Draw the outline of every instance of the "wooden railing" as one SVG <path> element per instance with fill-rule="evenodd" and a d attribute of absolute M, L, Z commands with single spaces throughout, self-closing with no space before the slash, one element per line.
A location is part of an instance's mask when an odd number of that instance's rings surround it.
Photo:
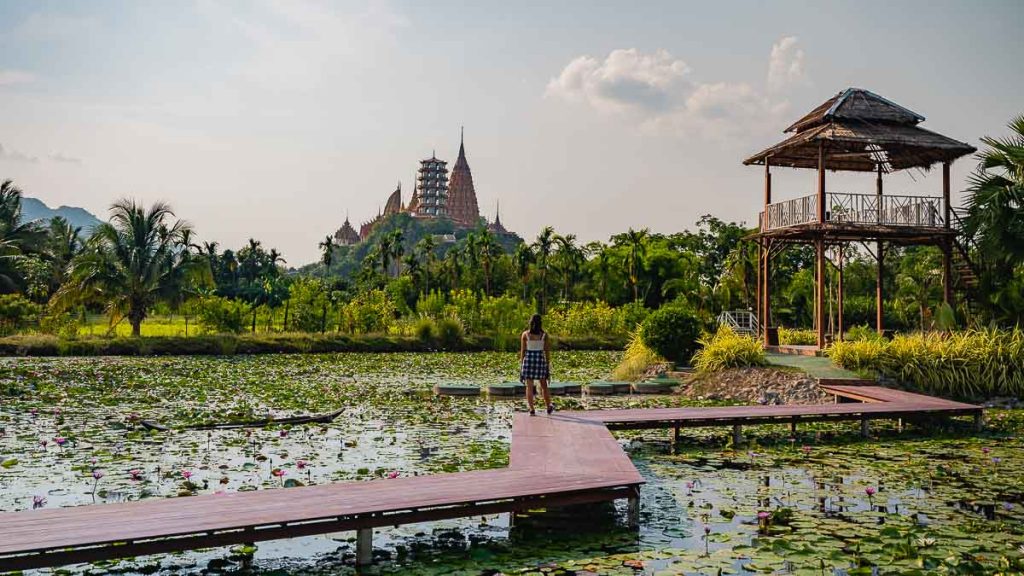
<path fill-rule="evenodd" d="M 926 227 L 943 228 L 943 218 L 943 202 L 942 197 L 897 195 L 854 194 L 848 193 L 826 193 L 826 222 L 889 226 Z M 766 212 L 761 212 L 759 218 L 760 228 L 764 231 L 817 222 L 817 195 L 806 196 L 768 205 Z"/>
<path fill-rule="evenodd" d="M 730 326 L 735 332 L 739 333 L 755 335 L 759 334 L 759 325 L 757 316 L 753 312 L 747 311 L 738 310 L 734 311 L 725 311 L 721 312 L 717 319 L 719 324 Z"/>

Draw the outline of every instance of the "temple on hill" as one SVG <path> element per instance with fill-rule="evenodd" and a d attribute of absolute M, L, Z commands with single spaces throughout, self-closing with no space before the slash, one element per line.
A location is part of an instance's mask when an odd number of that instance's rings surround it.
<path fill-rule="evenodd" d="M 490 231 L 499 234 L 508 234 L 497 213 L 493 222 L 488 223 L 481 216 L 472 174 L 466 155 L 463 134 L 460 132 L 460 144 L 457 158 L 449 176 L 447 161 L 437 158 L 435 153 L 420 162 L 412 195 L 407 205 L 402 204 L 401 182 L 390 195 L 383 208 L 373 219 L 363 223 L 357 234 L 346 217 L 345 223 L 334 235 L 340 245 L 350 245 L 369 237 L 377 226 L 389 217 L 405 212 L 415 218 L 430 219 L 450 219 L 457 227 L 466 229 L 485 224 Z"/>
<path fill-rule="evenodd" d="M 480 217 L 479 209 L 471 171 L 465 156 L 464 139 L 460 133 L 460 146 L 458 156 L 451 173 L 448 188 L 447 214 L 456 224 L 466 227 L 474 227 L 479 223 Z"/>

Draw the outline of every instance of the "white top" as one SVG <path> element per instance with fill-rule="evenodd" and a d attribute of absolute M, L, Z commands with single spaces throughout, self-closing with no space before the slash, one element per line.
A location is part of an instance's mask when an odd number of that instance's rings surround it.
<path fill-rule="evenodd" d="M 544 344 L 546 333 L 542 333 L 540 339 L 531 339 L 529 332 L 525 333 L 526 341 L 526 347 L 527 351 L 543 351 L 545 347 Z"/>

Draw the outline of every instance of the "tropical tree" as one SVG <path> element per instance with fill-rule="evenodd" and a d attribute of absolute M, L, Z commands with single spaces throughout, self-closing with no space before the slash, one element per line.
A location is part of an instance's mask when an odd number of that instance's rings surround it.
<path fill-rule="evenodd" d="M 485 295 L 490 296 L 491 294 L 492 272 L 495 259 L 501 255 L 502 251 L 501 247 L 496 241 L 492 233 L 485 228 L 479 232 L 477 244 L 478 256 L 484 276 L 485 286 Z"/>
<path fill-rule="evenodd" d="M 432 272 L 435 266 L 436 255 L 435 253 L 436 243 L 432 235 L 427 235 L 416 244 L 415 251 L 422 257 L 424 282 L 425 286 L 425 292 L 429 293 L 430 289 Z"/>
<path fill-rule="evenodd" d="M 528 299 L 528 294 L 531 266 L 535 260 L 535 254 L 530 245 L 523 243 L 517 246 L 513 256 L 513 263 L 523 288 L 523 300 Z"/>
<path fill-rule="evenodd" d="M 45 248 L 46 232 L 34 222 L 22 222 L 22 193 L 9 179 L 0 184 L 0 293 L 8 293 L 17 292 L 25 288 L 27 268 L 27 257 L 38 254 Z"/>
<path fill-rule="evenodd" d="M 547 308 L 547 274 L 549 266 L 549 261 L 555 245 L 555 239 L 557 235 L 552 227 L 548 226 L 542 229 L 534 243 L 534 250 L 536 266 L 540 273 L 540 290 L 541 294 L 540 309 L 541 313 L 545 312 Z"/>
<path fill-rule="evenodd" d="M 208 268 L 204 260 L 193 257 L 183 242 L 188 225 L 180 220 L 170 222 L 175 215 L 167 204 L 157 203 L 147 209 L 132 200 L 124 199 L 112 205 L 110 222 L 98 225 L 83 250 L 71 261 L 67 281 L 57 292 L 55 302 L 58 306 L 91 302 L 104 304 L 112 317 L 126 317 L 131 325 L 133 336 L 141 336 L 141 324 L 155 304 L 162 302 L 173 302 L 208 279 Z"/>
<path fill-rule="evenodd" d="M 1019 323 L 1024 317 L 1024 310 L 1021 306 L 1020 290 L 1024 282 L 1024 114 L 1010 122 L 1011 135 L 1005 138 L 985 137 L 980 140 L 988 147 L 978 154 L 979 164 L 976 171 L 970 178 L 970 194 L 967 201 L 966 233 L 977 241 L 978 255 L 986 265 L 982 280 L 989 306 L 1001 321 Z"/>
<path fill-rule="evenodd" d="M 634 302 L 639 302 L 639 275 L 643 266 L 642 260 L 645 252 L 645 241 L 649 234 L 649 230 L 645 228 L 640 230 L 636 230 L 629 228 L 625 234 L 619 235 L 618 241 L 626 245 L 629 249 L 626 255 L 625 262 L 628 273 L 629 282 L 632 288 Z"/>

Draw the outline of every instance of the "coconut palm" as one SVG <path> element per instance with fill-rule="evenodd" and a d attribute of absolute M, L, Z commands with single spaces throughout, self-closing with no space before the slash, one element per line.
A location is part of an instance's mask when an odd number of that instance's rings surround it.
<path fill-rule="evenodd" d="M 568 234 L 567 236 L 556 236 L 558 268 L 562 275 L 563 285 L 562 296 L 563 300 L 568 300 L 570 295 L 570 285 L 578 273 L 584 259 L 584 255 L 582 251 L 576 244 L 576 234 Z"/>
<path fill-rule="evenodd" d="M 28 256 L 38 254 L 45 248 L 46 232 L 34 222 L 22 222 L 22 192 L 8 180 L 0 184 L 0 293 L 17 292 L 25 287 L 25 270 Z"/>
<path fill-rule="evenodd" d="M 425 292 L 429 293 L 431 277 L 436 258 L 435 249 L 437 244 L 432 236 L 428 235 L 421 239 L 416 245 L 415 250 L 422 257 L 425 288 Z"/>
<path fill-rule="evenodd" d="M 639 302 L 639 275 L 643 265 L 642 262 L 645 251 L 645 242 L 649 234 L 649 230 L 645 228 L 640 230 L 636 230 L 629 228 L 627 232 L 620 236 L 629 249 L 625 258 L 625 262 L 628 272 L 629 281 L 632 288 L 635 302 Z"/>
<path fill-rule="evenodd" d="M 182 294 L 191 290 L 204 280 L 205 261 L 192 257 L 183 243 L 184 233 L 190 226 L 181 220 L 170 222 L 174 214 L 166 203 L 156 203 L 148 209 L 130 199 L 117 201 L 111 208 L 111 221 L 98 225 L 82 252 L 71 261 L 67 281 L 56 294 L 55 304 L 62 305 L 91 302 L 104 304 L 112 317 L 126 317 L 131 325 L 133 336 L 140 336 L 142 322 L 156 303 L 179 300 Z"/>
<path fill-rule="evenodd" d="M 321 262 L 324 267 L 324 276 L 326 277 L 329 272 L 329 269 L 333 261 L 334 251 L 335 246 L 333 236 L 327 235 L 324 240 L 320 242 L 318 246 L 321 251 Z"/>
<path fill-rule="evenodd" d="M 493 234 L 485 228 L 479 232 L 477 242 L 478 257 L 484 277 L 485 285 L 485 295 L 489 296 L 491 293 L 491 286 L 493 265 L 496 258 L 500 256 L 502 252 L 501 246 L 497 243 Z"/>
<path fill-rule="evenodd" d="M 540 281 L 541 295 L 540 310 L 542 314 L 547 310 L 547 274 L 549 266 L 549 261 L 554 248 L 556 235 L 552 227 L 546 226 L 540 233 L 534 243 L 535 262 L 540 274 Z"/>
<path fill-rule="evenodd" d="M 522 243 L 517 246 L 513 256 L 513 262 L 518 274 L 523 287 L 523 299 L 527 300 L 528 294 L 531 266 L 535 259 L 535 254 L 530 245 Z"/>

